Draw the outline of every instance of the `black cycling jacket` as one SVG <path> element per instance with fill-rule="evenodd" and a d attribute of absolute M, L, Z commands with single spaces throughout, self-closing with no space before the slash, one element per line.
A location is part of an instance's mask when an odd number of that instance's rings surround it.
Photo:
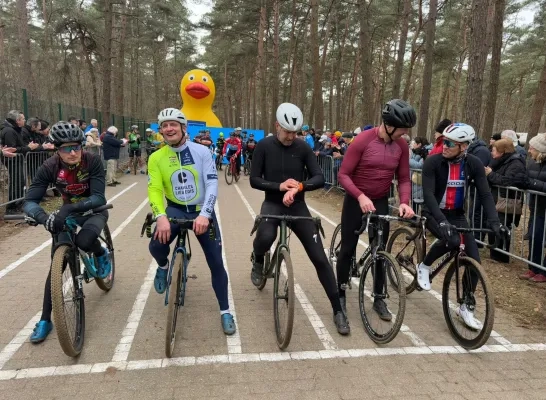
<path fill-rule="evenodd" d="M 428 157 L 424 163 L 422 173 L 422 182 L 424 202 L 424 210 L 428 211 L 435 219 L 439 223 L 448 220 L 439 206 L 447 187 L 449 166 L 447 161 L 442 154 L 436 154 Z M 477 194 L 485 211 L 489 225 L 500 223 L 493 199 L 482 162 L 475 156 L 467 154 L 465 161 L 465 174 L 466 186 L 468 189 L 468 182 L 473 181 L 477 190 Z"/>
<path fill-rule="evenodd" d="M 305 141 L 296 139 L 290 146 L 285 146 L 274 136 L 269 136 L 258 142 L 253 154 L 250 181 L 251 187 L 267 192 L 264 200 L 282 203 L 285 192 L 280 192 L 280 184 L 290 178 L 302 183 L 304 191 L 310 191 L 318 189 L 324 186 L 324 176 L 317 162 L 315 155 Z M 304 201 L 304 192 L 302 191 L 295 196 L 295 201 Z M 309 178 L 304 181 L 307 172 Z"/>

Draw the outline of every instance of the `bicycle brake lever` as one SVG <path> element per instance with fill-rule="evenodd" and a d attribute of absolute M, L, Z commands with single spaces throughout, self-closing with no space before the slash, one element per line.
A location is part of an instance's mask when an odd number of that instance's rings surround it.
<path fill-rule="evenodd" d="M 258 216 L 255 219 L 254 225 L 251 231 L 250 236 L 252 236 L 256 231 L 258 227 L 261 222 L 262 218 Z"/>

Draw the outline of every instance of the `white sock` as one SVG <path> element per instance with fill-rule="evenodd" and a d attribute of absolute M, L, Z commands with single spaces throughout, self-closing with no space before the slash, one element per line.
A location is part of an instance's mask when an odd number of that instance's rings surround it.
<path fill-rule="evenodd" d="M 224 310 L 221 310 L 220 314 L 222 315 L 227 314 L 231 314 L 230 311 L 229 307 L 228 309 Z"/>
<path fill-rule="evenodd" d="M 164 270 L 168 269 L 169 267 L 169 263 L 167 262 L 168 263 L 164 266 L 160 266 L 158 267 Z"/>

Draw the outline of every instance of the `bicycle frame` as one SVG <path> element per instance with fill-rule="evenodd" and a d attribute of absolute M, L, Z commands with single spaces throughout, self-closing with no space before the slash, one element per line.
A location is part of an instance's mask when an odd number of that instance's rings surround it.
<path fill-rule="evenodd" d="M 271 257 L 266 269 L 265 269 L 267 277 L 271 277 L 277 264 L 278 260 L 278 255 L 282 249 L 286 249 L 287 252 L 290 253 L 288 242 L 288 225 L 286 220 L 281 220 L 280 227 L 280 231 L 279 240 L 278 240 L 274 251 Z"/>
<path fill-rule="evenodd" d="M 165 292 L 165 306 L 167 306 L 172 279 L 172 273 L 175 265 L 174 264 L 176 257 L 177 253 L 182 253 L 183 261 L 184 262 L 183 269 L 182 283 L 185 289 L 186 282 L 187 278 L 187 264 L 191 257 L 191 247 L 189 239 L 188 230 L 186 229 L 181 229 L 181 230 L 177 237 L 176 241 L 176 245 L 171 258 L 168 274 L 167 281 L 167 286 Z M 183 306 L 184 298 L 181 298 L 181 293 L 177 295 L 178 301 L 177 306 Z M 186 248 L 186 241 L 188 245 L 189 251 Z"/>

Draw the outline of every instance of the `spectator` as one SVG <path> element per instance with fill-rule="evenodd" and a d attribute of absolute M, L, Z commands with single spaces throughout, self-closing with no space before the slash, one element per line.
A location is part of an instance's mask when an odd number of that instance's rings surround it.
<path fill-rule="evenodd" d="M 2 156 L 8 158 L 12 158 L 16 157 L 16 152 L 15 154 L 16 149 L 12 147 L 4 147 L 0 146 Z"/>
<path fill-rule="evenodd" d="M 85 132 L 87 127 L 87 123 L 83 120 L 81 118 L 79 121 L 79 126 L 82 131 Z"/>
<path fill-rule="evenodd" d="M 327 135 L 325 134 L 323 135 L 321 135 L 319 140 L 317 142 L 318 146 L 316 146 L 315 153 L 316 155 L 320 155 L 318 153 L 322 150 L 324 149 L 326 141 L 329 139 Z"/>
<path fill-rule="evenodd" d="M 94 129 L 92 128 L 98 129 L 98 121 L 95 119 L 91 119 L 90 123 L 91 124 L 87 126 L 84 132 L 86 133 L 92 129 Z"/>
<path fill-rule="evenodd" d="M 533 239 L 529 241 L 529 260 L 534 263 L 544 266 L 546 265 L 546 257 L 542 259 L 542 252 L 544 248 L 544 228 L 546 221 L 546 196 L 531 195 L 529 204 L 530 212 L 529 229 L 530 235 Z M 529 141 L 529 153 L 532 159 L 528 165 L 528 189 L 540 192 L 546 193 L 546 138 L 544 134 L 538 134 Z M 538 283 L 542 283 L 546 282 L 546 271 L 533 266 L 529 265 L 526 273 L 519 276 L 520 279 L 527 280 Z"/>
<path fill-rule="evenodd" d="M 327 130 L 325 133 L 328 138 L 329 139 L 330 139 L 333 145 L 338 145 L 338 143 L 337 139 L 334 135 L 330 130 Z"/>
<path fill-rule="evenodd" d="M 100 152 L 100 148 L 102 145 L 101 141 L 100 141 L 98 133 L 98 129 L 94 128 L 92 128 L 86 133 L 85 150 L 87 151 L 95 154 L 99 154 Z"/>
<path fill-rule="evenodd" d="M 416 137 L 411 144 L 410 160 L 409 161 L 410 169 L 418 170 L 422 170 L 424 162 L 428 155 L 429 150 L 432 148 L 426 138 L 422 137 Z M 422 179 L 421 171 L 412 171 L 411 177 L 412 183 L 412 200 L 423 200 Z M 415 202 L 413 205 L 413 211 L 418 211 Z"/>
<path fill-rule="evenodd" d="M 501 139 L 510 139 L 513 143 L 516 152 L 524 156 L 524 158 L 527 158 L 527 153 L 525 149 L 521 146 L 519 145 L 519 141 L 515 131 L 511 130 L 503 130 L 501 134 Z"/>
<path fill-rule="evenodd" d="M 488 148 L 490 152 L 492 150 L 492 146 L 496 141 L 501 140 L 501 135 L 500 133 L 496 133 L 495 135 L 494 133 L 490 139 Z"/>
<path fill-rule="evenodd" d="M 409 147 L 410 147 L 411 139 L 411 138 L 408 134 L 404 134 L 402 137 L 406 142 L 408 146 Z"/>
<path fill-rule="evenodd" d="M 32 142 L 25 144 L 22 131 L 25 124 L 25 117 L 23 113 L 17 110 L 13 110 L 8 113 L 0 135 L 0 145 L 5 146 L 2 148 L 16 149 L 8 152 L 23 155 L 38 148 L 39 144 Z M 6 214 L 20 213 L 24 194 L 25 180 L 23 156 L 19 156 L 11 159 L 4 159 L 4 164 L 8 170 L 9 180 L 8 199 L 9 203 L 6 207 Z"/>
<path fill-rule="evenodd" d="M 445 120 L 440 121 L 437 126 L 436 126 L 434 135 L 435 139 L 435 142 L 432 149 L 429 153 L 429 155 L 440 154 L 443 152 L 443 133 L 446 128 L 453 123 L 452 122 L 452 121 L 448 119 L 443 119 Z"/>
<path fill-rule="evenodd" d="M 314 149 L 315 141 L 314 135 L 312 131 L 312 130 L 309 129 L 308 125 L 304 125 L 302 129 L 305 134 L 305 139 L 306 143 L 310 146 L 311 149 Z"/>
<path fill-rule="evenodd" d="M 123 145 L 124 147 L 127 142 L 126 138 L 121 140 L 116 138 L 118 130 L 115 126 L 112 126 L 107 129 L 102 142 L 103 144 L 103 153 L 104 159 L 107 163 L 107 167 L 106 180 L 107 186 L 114 186 L 122 182 L 117 181 L 116 178 L 117 163 L 119 159 L 120 149 Z"/>
<path fill-rule="evenodd" d="M 75 117 L 74 118 L 73 116 L 68 118 L 68 123 L 73 124 L 77 126 L 79 126 L 80 122 L 79 122 L 80 120 Z"/>
<path fill-rule="evenodd" d="M 527 186 L 527 175 L 525 161 L 524 157 L 517 153 L 512 141 L 508 139 L 501 139 L 493 144 L 491 167 L 485 167 L 485 171 L 489 184 L 497 187 L 492 189 L 492 193 L 496 202 L 496 206 L 500 221 L 511 230 L 513 225 L 518 226 L 522 210 L 522 193 L 512 190 L 508 190 L 502 187 L 514 186 L 525 189 Z M 491 249 L 490 254 L 491 258 L 499 262 L 508 263 L 511 257 Z M 498 248 L 508 251 L 510 250 L 510 241 L 508 240 L 504 243 L 500 243 Z M 494 238 L 490 234 L 488 242 L 493 243 Z"/>
<path fill-rule="evenodd" d="M 467 150 L 467 153 L 475 156 L 480 159 L 484 167 L 489 166 L 492 160 L 491 155 L 491 151 L 483 140 L 476 138 L 470 145 Z M 470 217 L 473 222 L 473 226 L 477 228 L 483 228 L 482 213 L 482 205 L 479 196 L 475 196 L 476 192 L 476 188 L 471 181 L 470 192 L 470 199 L 471 203 Z M 484 236 L 480 233 L 475 231 L 474 236 L 477 240 L 482 240 Z M 483 247 L 479 244 L 478 242 L 478 247 Z"/>
<path fill-rule="evenodd" d="M 29 181 L 24 183 L 28 184 L 34 180 L 35 173 L 45 160 L 42 147 L 43 139 L 39 132 L 41 124 L 39 118 L 33 117 L 27 120 L 25 125 L 21 129 L 25 144 L 34 143 L 38 144 L 39 146 L 32 150 L 32 152 L 26 156 L 26 165 Z"/>
<path fill-rule="evenodd" d="M 28 144 L 32 142 L 36 143 L 41 144 L 41 139 L 39 133 L 40 125 L 40 121 L 37 117 L 32 117 L 27 120 L 25 124 L 21 129 L 21 130 L 25 144 Z M 34 150 L 39 152 L 39 147 Z"/>

